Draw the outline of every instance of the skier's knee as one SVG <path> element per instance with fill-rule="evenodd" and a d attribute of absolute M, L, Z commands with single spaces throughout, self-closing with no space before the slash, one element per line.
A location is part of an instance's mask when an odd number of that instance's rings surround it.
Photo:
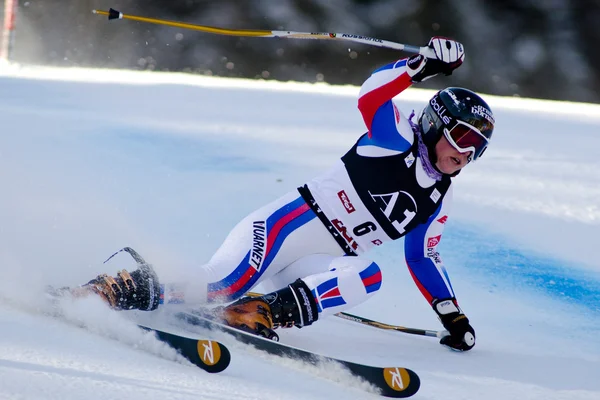
<path fill-rule="evenodd" d="M 367 296 L 374 293 L 380 289 L 382 280 L 382 273 L 378 264 L 368 259 L 360 257 L 340 257 L 333 261 L 330 266 L 331 267 L 330 271 L 334 272 L 342 280 L 346 282 L 353 282 L 352 285 L 356 285 L 354 290 L 358 290 L 358 286 L 362 285 L 366 291 Z M 357 282 L 357 274 L 359 281 Z"/>
<path fill-rule="evenodd" d="M 374 262 L 370 262 L 359 274 L 360 277 L 368 295 L 374 293 L 380 289 L 382 281 L 382 274 L 379 266 Z"/>

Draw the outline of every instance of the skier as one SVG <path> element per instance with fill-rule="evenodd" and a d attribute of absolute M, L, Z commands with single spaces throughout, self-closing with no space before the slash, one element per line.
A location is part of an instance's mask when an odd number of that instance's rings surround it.
<path fill-rule="evenodd" d="M 386 242 L 404 237 L 406 262 L 414 281 L 450 335 L 442 338 L 440 343 L 458 351 L 471 350 L 475 344 L 474 329 L 458 304 L 444 265 L 436 249 L 448 216 L 452 193 L 452 179 L 468 164 L 477 160 L 486 149 L 494 129 L 494 119 L 491 109 L 482 98 L 470 90 L 452 87 L 436 92 L 414 122 L 414 111 L 407 119 L 391 99 L 410 86 L 441 73 L 449 76 L 464 60 L 463 46 L 454 40 L 433 36 L 428 45 L 435 54 L 435 59 L 417 55 L 396 61 L 376 70 L 362 85 L 358 102 L 367 130 L 331 170 L 269 204 L 253 212 L 236 225 L 208 263 L 195 271 L 186 284 L 160 286 L 156 276 L 140 269 L 129 273 L 124 269 L 114 277 L 101 275 L 76 290 L 98 293 L 114 309 L 154 310 L 162 303 L 232 303 L 218 308 L 220 319 L 233 327 L 268 337 L 279 327 L 306 327 L 324 317 L 355 306 L 373 296 L 382 286 L 382 274 L 378 264 L 363 256 L 367 251 Z M 273 291 L 258 298 L 244 295 L 259 284 L 273 287 Z"/>

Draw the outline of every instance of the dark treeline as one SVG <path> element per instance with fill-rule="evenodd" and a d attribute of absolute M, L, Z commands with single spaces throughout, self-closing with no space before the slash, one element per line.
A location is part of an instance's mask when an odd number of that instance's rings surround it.
<path fill-rule="evenodd" d="M 19 62 L 53 65 L 181 71 L 211 75 L 360 85 L 374 68 L 407 54 L 348 42 L 228 37 L 130 21 L 111 21 L 90 12 L 95 8 L 106 10 L 112 7 L 129 14 L 228 28 L 338 32 L 350 33 L 424 46 L 432 35 L 448 36 L 463 42 L 467 52 L 466 62 L 451 79 L 451 84 L 468 87 L 483 93 L 591 102 L 600 102 L 600 53 L 595 48 L 600 38 L 600 29 L 596 28 L 600 15 L 600 0 L 327 0 L 319 1 L 297 0 L 183 0 L 167 1 L 145 0 L 78 0 L 20 0 L 14 59 Z M 420 86 L 434 88 L 449 83 L 432 80 Z"/>

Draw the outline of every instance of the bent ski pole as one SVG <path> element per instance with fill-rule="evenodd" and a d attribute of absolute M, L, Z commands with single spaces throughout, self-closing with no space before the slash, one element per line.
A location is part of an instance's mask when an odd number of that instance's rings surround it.
<path fill-rule="evenodd" d="M 441 338 L 449 335 L 449 332 L 444 330 L 443 331 L 429 330 L 392 325 L 372 320 L 344 312 L 339 312 L 333 315 L 340 318 L 385 330 L 393 330 L 398 331 L 409 334 L 433 337 Z"/>
<path fill-rule="evenodd" d="M 449 335 L 449 332 L 444 330 L 440 331 L 415 328 L 410 328 L 396 325 L 392 325 L 380 322 L 344 312 L 339 312 L 333 315 L 335 316 L 350 321 L 385 330 L 392 330 L 414 335 L 418 335 L 441 338 Z M 246 295 L 253 297 L 257 297 L 262 296 L 262 294 L 254 292 L 247 292 Z"/>
<path fill-rule="evenodd" d="M 304 39 L 337 40 L 342 40 L 398 50 L 402 50 L 410 53 L 421 54 L 429 58 L 435 58 L 432 48 L 403 44 L 360 35 L 341 33 L 315 32 L 299 32 L 291 31 L 234 29 L 206 26 L 139 16 L 124 14 L 111 8 L 109 11 L 95 10 L 91 10 L 95 14 L 107 16 L 109 20 L 120 19 L 125 19 L 142 22 L 174 27 L 222 35 L 246 37 L 274 37 Z"/>

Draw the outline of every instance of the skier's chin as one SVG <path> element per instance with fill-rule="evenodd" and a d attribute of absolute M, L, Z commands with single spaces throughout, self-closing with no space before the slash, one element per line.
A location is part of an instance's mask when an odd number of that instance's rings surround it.
<path fill-rule="evenodd" d="M 462 169 L 463 165 L 458 165 L 453 161 L 451 157 L 446 157 L 437 161 L 436 166 L 439 171 L 444 174 L 451 175 Z"/>

